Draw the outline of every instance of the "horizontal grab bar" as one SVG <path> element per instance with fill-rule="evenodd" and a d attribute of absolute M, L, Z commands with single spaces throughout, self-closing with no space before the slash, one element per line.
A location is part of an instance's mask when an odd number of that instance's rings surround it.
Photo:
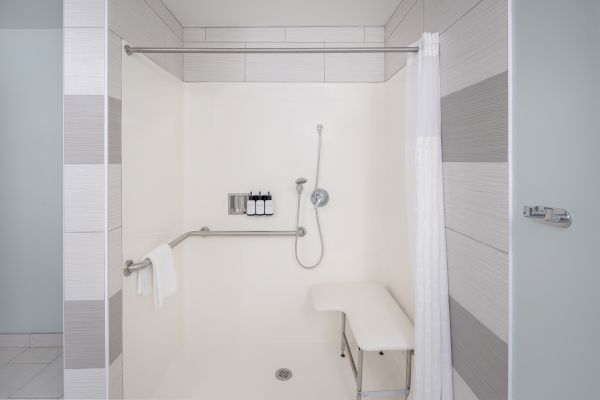
<path fill-rule="evenodd" d="M 249 236 L 256 237 L 302 237 L 306 235 L 306 229 L 303 227 L 298 227 L 298 229 L 293 231 L 212 231 L 207 227 L 202 227 L 200 230 L 187 232 L 181 235 L 168 244 L 172 248 L 173 248 L 190 236 L 211 237 L 219 236 L 220 237 L 245 237 Z M 147 258 L 135 264 L 132 260 L 127 260 L 123 271 L 124 275 L 128 276 L 135 272 L 151 266 L 151 261 Z"/>

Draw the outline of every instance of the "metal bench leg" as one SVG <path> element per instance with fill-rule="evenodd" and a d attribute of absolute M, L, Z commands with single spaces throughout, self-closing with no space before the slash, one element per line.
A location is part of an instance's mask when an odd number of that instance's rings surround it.
<path fill-rule="evenodd" d="M 361 400 L 362 398 L 362 391 L 363 369 L 363 350 L 359 348 L 358 350 L 357 369 L 356 383 L 357 387 L 357 400 Z"/>
<path fill-rule="evenodd" d="M 405 388 L 409 391 L 411 387 L 412 373 L 412 359 L 414 352 L 414 350 L 407 350 L 406 353 L 406 361 L 405 382 Z"/>
<path fill-rule="evenodd" d="M 345 357 L 345 336 L 346 318 L 346 314 L 342 312 L 342 323 L 341 342 L 341 357 Z"/>

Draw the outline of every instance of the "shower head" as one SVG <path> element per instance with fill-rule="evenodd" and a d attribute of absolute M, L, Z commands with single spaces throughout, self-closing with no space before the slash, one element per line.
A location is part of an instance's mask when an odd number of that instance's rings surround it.
<path fill-rule="evenodd" d="M 303 186 L 307 181 L 307 179 L 303 177 L 299 177 L 295 182 L 297 186 L 296 187 L 297 192 L 300 193 L 303 191 Z"/>
<path fill-rule="evenodd" d="M 318 124 L 316 127 L 318 134 L 321 135 L 323 129 L 323 125 L 322 124 Z"/>

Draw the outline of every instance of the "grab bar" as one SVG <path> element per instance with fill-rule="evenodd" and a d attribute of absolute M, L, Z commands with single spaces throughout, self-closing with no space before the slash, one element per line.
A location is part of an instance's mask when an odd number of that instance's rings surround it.
<path fill-rule="evenodd" d="M 302 237 L 306 235 L 306 229 L 303 227 L 298 227 L 298 229 L 294 231 L 212 231 L 206 226 L 197 231 L 190 231 L 181 235 L 169 243 L 169 247 L 173 248 L 189 237 L 194 236 L 206 237 L 221 236 L 228 236 L 235 237 L 248 236 L 293 237 Z M 147 258 L 135 264 L 132 260 L 126 260 L 123 272 L 125 276 L 129 276 L 134 272 L 139 271 L 148 267 L 151 266 L 151 261 Z"/>

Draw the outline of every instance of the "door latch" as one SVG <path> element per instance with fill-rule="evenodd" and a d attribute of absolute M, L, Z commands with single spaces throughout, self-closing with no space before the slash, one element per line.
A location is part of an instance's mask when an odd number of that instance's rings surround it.
<path fill-rule="evenodd" d="M 523 216 L 526 218 L 530 218 L 538 222 L 556 226 L 565 227 L 565 228 L 570 226 L 572 222 L 572 217 L 568 210 L 560 208 L 541 206 L 523 206 Z"/>

